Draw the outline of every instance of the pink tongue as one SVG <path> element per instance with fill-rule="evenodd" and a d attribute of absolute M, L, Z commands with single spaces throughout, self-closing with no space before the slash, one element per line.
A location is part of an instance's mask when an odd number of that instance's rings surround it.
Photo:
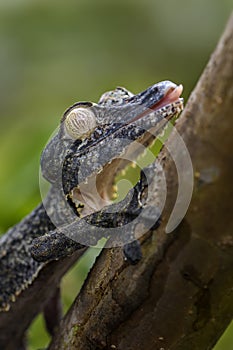
<path fill-rule="evenodd" d="M 183 86 L 181 85 L 180 85 L 175 88 L 175 89 L 170 92 L 168 92 L 162 100 L 151 107 L 154 111 L 155 110 L 162 108 L 164 106 L 174 102 L 178 100 L 181 95 L 183 90 Z"/>
<path fill-rule="evenodd" d="M 164 106 L 165 106 L 178 100 L 181 95 L 183 90 L 183 86 L 181 85 L 178 86 L 172 90 L 172 88 L 171 87 L 170 92 L 168 91 L 164 97 L 157 103 L 156 103 L 152 106 L 151 106 L 149 110 L 151 109 L 155 111 L 158 110 Z M 139 119 L 149 112 L 148 111 L 148 110 L 146 111 L 132 119 L 130 122 L 131 123 Z"/>

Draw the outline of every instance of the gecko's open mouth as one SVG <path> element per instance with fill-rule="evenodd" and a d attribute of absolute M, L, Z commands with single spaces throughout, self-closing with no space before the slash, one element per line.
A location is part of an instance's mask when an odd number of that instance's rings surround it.
<path fill-rule="evenodd" d="M 165 82 L 162 93 L 158 95 L 160 91 L 156 91 L 156 85 L 137 95 L 131 96 L 125 99 L 119 107 L 119 114 L 122 113 L 123 117 L 119 127 L 115 129 L 110 126 L 110 132 L 92 143 L 83 157 L 85 160 L 85 168 L 83 172 L 83 181 L 80 166 L 78 181 L 69 190 L 65 190 L 68 200 L 76 209 L 81 216 L 85 216 L 93 212 L 101 209 L 112 201 L 115 191 L 114 183 L 117 175 L 131 164 L 135 167 L 138 156 L 149 146 L 153 143 L 157 136 L 161 134 L 170 120 L 178 115 L 183 110 L 183 98 L 180 97 L 183 90 L 182 84 L 178 86 L 169 82 Z M 89 163 L 90 170 L 86 170 Z M 72 173 L 70 177 L 74 177 Z"/>
<path fill-rule="evenodd" d="M 170 104 L 180 101 L 181 102 L 184 100 L 180 98 L 180 97 L 183 91 L 183 87 L 181 84 L 175 88 L 169 88 L 165 95 L 159 102 L 154 104 L 154 105 L 150 108 L 158 110 L 167 105 Z"/>
<path fill-rule="evenodd" d="M 181 106 L 179 107 L 183 108 L 183 98 L 180 98 L 181 95 L 183 90 L 183 86 L 180 84 L 179 86 L 173 87 L 169 87 L 162 98 L 157 102 L 153 104 L 149 107 L 149 110 L 157 111 L 162 110 L 166 111 L 166 106 L 170 107 L 168 108 L 174 107 L 174 112 L 176 107 Z M 132 122 L 137 120 L 144 116 L 144 115 L 149 113 L 146 111 L 137 116 L 133 119 L 130 121 Z"/>

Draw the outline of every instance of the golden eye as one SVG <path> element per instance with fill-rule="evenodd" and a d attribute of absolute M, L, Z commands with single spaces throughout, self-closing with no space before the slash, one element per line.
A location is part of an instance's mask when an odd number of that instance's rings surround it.
<path fill-rule="evenodd" d="M 83 108 L 79 107 L 81 108 L 76 108 L 70 111 L 65 120 L 65 126 L 66 130 L 70 137 L 74 139 L 83 139 L 89 136 L 95 128 L 96 126 L 96 119 L 94 114 L 90 109 L 86 108 Z"/>

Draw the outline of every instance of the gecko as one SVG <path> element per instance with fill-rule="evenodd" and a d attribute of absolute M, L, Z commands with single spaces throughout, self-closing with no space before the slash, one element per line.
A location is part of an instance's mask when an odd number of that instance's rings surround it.
<path fill-rule="evenodd" d="M 19 326 L 14 321 L 19 315 L 19 310 L 24 310 L 24 295 L 33 291 L 31 308 L 33 308 L 33 298 L 37 299 L 36 288 L 37 281 L 43 278 L 43 272 L 53 266 L 53 275 L 59 274 L 58 282 L 67 269 L 58 272 L 62 259 L 68 265 L 77 251 L 84 252 L 87 246 L 95 245 L 101 237 L 109 237 L 110 233 L 118 232 L 120 227 L 121 236 L 117 233 L 115 237 L 118 245 L 122 245 L 125 258 L 132 264 L 137 263 L 142 257 L 139 241 L 134 236 L 135 225 L 139 222 L 137 219 L 143 210 L 145 220 L 156 227 L 159 222 L 160 213 L 152 206 L 146 206 L 145 192 L 150 183 L 156 183 L 156 172 L 160 171 L 156 162 L 141 171 L 140 179 L 120 203 L 112 203 L 116 176 L 139 156 L 143 148 L 152 144 L 171 119 L 179 115 L 183 108 L 182 87 L 169 81 L 164 81 L 153 85 L 138 94 L 134 94 L 124 88 L 119 87 L 102 95 L 98 103 L 88 102 L 78 102 L 67 109 L 61 119 L 58 131 L 45 147 L 41 157 L 41 169 L 43 177 L 50 183 L 50 188 L 42 203 L 16 225 L 8 230 L 0 239 L 0 347 L 6 349 L 14 349 L 15 344 L 7 347 L 14 331 L 18 330 L 18 348 L 24 349 L 24 333 L 35 315 L 42 310 L 46 300 L 37 301 L 38 308 L 28 314 Z M 55 325 L 48 323 L 47 328 L 53 329 Z M 117 245 L 109 238 L 112 246 Z M 58 286 L 53 287 L 55 295 Z M 132 222 L 128 229 L 123 228 Z"/>

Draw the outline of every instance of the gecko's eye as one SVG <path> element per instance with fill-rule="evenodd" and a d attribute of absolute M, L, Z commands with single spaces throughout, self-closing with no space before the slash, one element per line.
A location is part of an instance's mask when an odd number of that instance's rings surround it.
<path fill-rule="evenodd" d="M 95 114 L 89 108 L 85 108 L 79 107 L 81 108 L 75 108 L 72 110 L 70 112 L 67 116 L 65 120 L 65 128 L 70 137 L 74 139 L 83 139 L 89 136 L 93 131 L 96 127 L 96 121 Z"/>

